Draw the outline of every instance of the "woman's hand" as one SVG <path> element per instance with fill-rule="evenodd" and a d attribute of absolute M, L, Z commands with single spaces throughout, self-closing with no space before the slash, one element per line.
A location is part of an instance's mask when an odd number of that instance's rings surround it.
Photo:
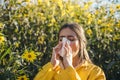
<path fill-rule="evenodd" d="M 64 68 L 67 68 L 69 66 L 73 67 L 72 62 L 73 62 L 72 59 L 72 50 L 69 44 L 67 43 L 69 42 L 67 42 L 64 48 L 65 50 L 65 56 L 63 58 L 63 62 Z"/>
<path fill-rule="evenodd" d="M 54 69 L 58 66 L 59 66 L 63 69 L 67 68 L 69 66 L 73 67 L 72 62 L 72 50 L 68 43 L 66 43 L 64 47 L 65 51 L 65 55 L 64 55 L 62 60 L 61 61 L 60 54 L 61 53 L 59 53 L 62 47 L 62 43 L 60 43 L 55 47 L 53 48 L 52 59 L 51 57 L 51 62 L 53 66 L 53 70 Z"/>
<path fill-rule="evenodd" d="M 53 64 L 53 69 L 55 69 L 59 64 L 62 68 L 63 66 L 61 63 L 59 52 L 61 50 L 62 44 L 60 42 L 58 45 L 53 48 L 52 56 L 51 60 L 52 66 Z"/>

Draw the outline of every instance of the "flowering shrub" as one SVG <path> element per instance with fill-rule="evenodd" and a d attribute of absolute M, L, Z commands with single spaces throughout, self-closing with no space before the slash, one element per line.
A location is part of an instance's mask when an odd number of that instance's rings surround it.
<path fill-rule="evenodd" d="M 76 2 L 65 1 L 59 0 L 38 0 L 38 4 L 33 4 L 28 0 L 24 1 L 20 0 L 9 0 L 9 3 L 6 3 L 6 9 L 2 6 L 0 6 L 0 12 L 2 12 L 0 15 L 0 79 L 3 80 L 33 80 L 34 77 L 41 67 L 42 66 L 50 60 L 52 49 L 57 43 L 58 37 L 57 39 L 57 34 L 59 29 L 61 25 L 67 22 L 76 22 L 80 24 L 84 27 L 88 41 L 88 51 L 94 63 L 100 66 L 105 72 L 106 76 L 108 80 L 113 80 L 120 79 L 119 77 L 120 73 L 120 49 L 119 51 L 120 43 L 120 19 L 116 18 L 114 14 L 120 12 L 120 5 L 115 5 L 108 8 L 104 7 L 103 6 L 92 11 L 90 11 L 91 2 L 84 3 L 84 6 L 82 6 Z"/>

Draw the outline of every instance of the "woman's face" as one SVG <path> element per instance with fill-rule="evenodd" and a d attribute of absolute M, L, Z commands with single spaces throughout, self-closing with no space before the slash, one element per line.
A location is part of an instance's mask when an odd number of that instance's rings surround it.
<path fill-rule="evenodd" d="M 76 33 L 69 28 L 65 28 L 61 30 L 59 36 L 59 42 L 62 42 L 62 38 L 64 37 L 68 39 L 70 42 L 70 46 L 72 50 L 73 57 L 74 57 L 78 54 L 80 47 L 79 49 L 80 45 L 79 47 L 79 41 L 77 37 Z"/>

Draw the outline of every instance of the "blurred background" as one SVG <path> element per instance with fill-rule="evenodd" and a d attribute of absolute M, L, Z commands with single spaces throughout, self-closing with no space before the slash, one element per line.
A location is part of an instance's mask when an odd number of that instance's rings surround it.
<path fill-rule="evenodd" d="M 88 43 L 87 45 L 87 49 L 92 60 L 94 64 L 98 65 L 99 66 L 104 70 L 107 80 L 120 80 L 120 26 L 120 0 L 0 0 L 0 80 L 33 80 L 34 77 L 44 64 L 45 64 L 49 61 L 50 61 L 52 49 L 57 43 L 58 39 L 57 35 L 60 27 L 65 23 L 70 22 L 75 22 L 80 24 L 84 28 Z"/>

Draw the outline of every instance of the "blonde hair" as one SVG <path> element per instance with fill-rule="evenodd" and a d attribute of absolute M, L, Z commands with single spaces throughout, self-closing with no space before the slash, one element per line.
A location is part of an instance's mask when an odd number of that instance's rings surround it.
<path fill-rule="evenodd" d="M 75 32 L 79 41 L 80 48 L 79 51 L 78 56 L 79 54 L 80 60 L 83 64 L 84 61 L 88 61 L 88 62 L 92 63 L 92 62 L 89 56 L 86 48 L 87 42 L 85 35 L 84 29 L 78 24 L 76 23 L 67 23 L 65 24 L 61 27 L 59 31 L 58 37 L 59 39 L 59 35 L 62 29 L 68 28 Z"/>

